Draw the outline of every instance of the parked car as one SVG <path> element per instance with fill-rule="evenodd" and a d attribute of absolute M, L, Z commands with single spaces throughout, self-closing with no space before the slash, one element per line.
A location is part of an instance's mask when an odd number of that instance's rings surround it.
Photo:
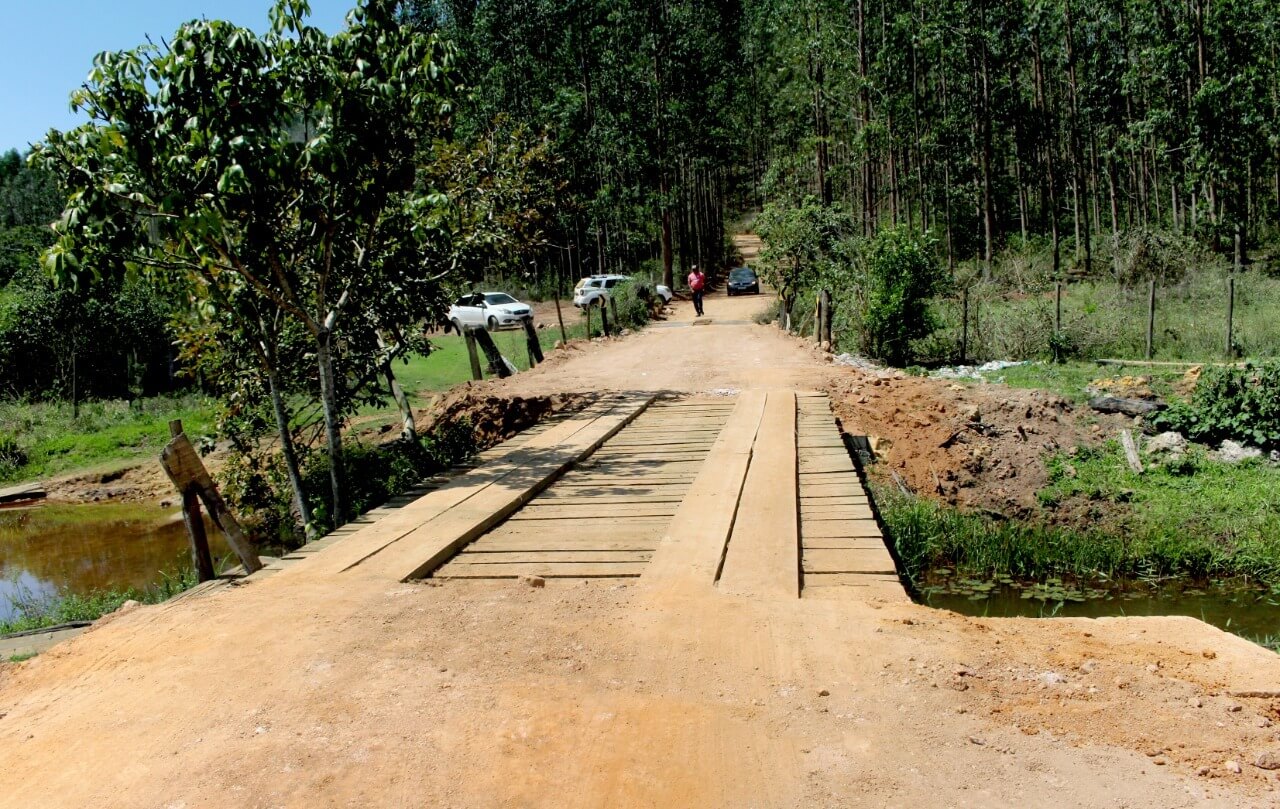
<path fill-rule="evenodd" d="M 731 296 L 739 294 L 758 294 L 760 290 L 759 279 L 755 271 L 748 267 L 744 266 L 730 270 L 726 287 L 727 295 Z"/>
<path fill-rule="evenodd" d="M 609 298 L 611 292 L 619 283 L 631 280 L 629 276 L 614 274 L 592 275 L 580 280 L 575 287 L 573 304 L 581 309 L 590 306 L 601 305 Z M 664 302 L 669 302 L 673 296 L 672 291 L 666 285 L 658 284 L 653 287 L 656 294 L 662 298 Z"/>
<path fill-rule="evenodd" d="M 490 331 L 520 327 L 523 320 L 532 316 L 532 312 L 529 306 L 502 292 L 483 292 L 462 296 L 449 309 L 448 318 L 459 333 L 466 327 L 483 327 Z"/>

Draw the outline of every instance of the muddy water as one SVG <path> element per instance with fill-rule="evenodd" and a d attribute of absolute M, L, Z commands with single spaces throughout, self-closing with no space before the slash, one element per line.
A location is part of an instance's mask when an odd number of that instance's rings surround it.
<path fill-rule="evenodd" d="M 59 593 L 84 594 L 95 590 L 132 588 L 145 589 L 191 565 L 184 525 L 178 515 L 142 506 L 92 504 L 77 506 L 49 505 L 26 509 L 0 509 L 0 621 L 16 615 L 15 602 L 45 599 Z M 215 560 L 229 553 L 220 536 L 211 530 L 210 541 Z"/>
<path fill-rule="evenodd" d="M 1171 582 L 1156 584 L 1141 582 L 1121 582 L 1063 583 L 1058 580 L 1035 584 L 1001 581 L 982 581 L 961 578 L 953 581 L 935 575 L 923 589 L 922 600 L 929 605 L 973 616 L 1000 617 L 1085 617 L 1178 615 L 1193 617 L 1248 639 L 1274 646 L 1280 638 L 1280 590 L 1267 590 L 1232 582 L 1203 583 Z"/>

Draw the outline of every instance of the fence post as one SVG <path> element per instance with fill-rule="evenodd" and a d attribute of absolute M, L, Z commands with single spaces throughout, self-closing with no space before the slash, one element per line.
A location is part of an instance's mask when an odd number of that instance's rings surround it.
<path fill-rule="evenodd" d="M 823 302 L 822 311 L 822 324 L 821 343 L 825 343 L 830 351 L 833 341 L 832 332 L 833 310 L 833 298 L 829 290 L 824 289 L 821 294 Z"/>
<path fill-rule="evenodd" d="M 1146 359 L 1150 361 L 1153 357 L 1153 346 L 1156 302 L 1156 282 L 1154 278 L 1149 283 L 1148 317 L 1146 339 Z"/>
<path fill-rule="evenodd" d="M 526 344 L 529 360 L 530 369 L 534 367 L 539 363 L 543 362 L 544 358 L 536 331 L 533 324 L 533 318 L 530 316 L 523 319 L 522 323 L 526 338 Z"/>
<path fill-rule="evenodd" d="M 564 323 L 557 286 L 554 295 L 554 299 L 559 327 L 561 334 L 561 342 L 563 346 L 567 348 L 568 342 L 567 331 Z"/>
<path fill-rule="evenodd" d="M 606 307 L 603 301 L 600 302 L 600 312 L 602 331 L 604 337 L 610 337 L 610 328 L 608 315 Z"/>
<path fill-rule="evenodd" d="M 588 341 L 592 338 L 591 328 L 592 314 L 592 306 L 588 305 L 581 308 L 586 319 L 586 337 Z"/>
<path fill-rule="evenodd" d="M 184 524 L 188 535 L 193 564 L 199 583 L 216 578 L 199 502 L 199 496 L 193 489 L 182 492 L 182 510 Z M 184 432 L 182 420 L 171 420 L 169 424 L 171 438 L 175 438 Z"/>
<path fill-rule="evenodd" d="M 489 332 L 481 327 L 471 327 L 471 332 L 475 341 L 484 352 L 488 361 L 490 373 L 501 378 L 510 377 L 515 373 L 515 369 L 501 353 Z"/>
<path fill-rule="evenodd" d="M 1232 359 L 1234 355 L 1233 334 L 1234 297 L 1235 287 L 1235 276 L 1233 272 L 1228 279 L 1228 297 L 1226 325 L 1225 354 L 1228 360 Z"/>
<path fill-rule="evenodd" d="M 959 363 L 962 364 L 966 363 L 968 338 L 969 312 L 969 290 L 967 286 L 962 291 L 962 329 L 960 353 Z"/>
<path fill-rule="evenodd" d="M 473 379 L 479 381 L 483 378 L 475 337 L 470 327 L 463 326 L 463 335 L 469 357 L 471 371 Z"/>
<path fill-rule="evenodd" d="M 820 345 L 822 340 L 823 295 L 822 292 L 818 292 L 815 297 L 814 332 L 815 343 Z"/>
<path fill-rule="evenodd" d="M 611 295 L 608 302 L 610 312 L 610 316 L 614 324 L 616 329 L 621 330 L 616 307 L 616 300 Z"/>

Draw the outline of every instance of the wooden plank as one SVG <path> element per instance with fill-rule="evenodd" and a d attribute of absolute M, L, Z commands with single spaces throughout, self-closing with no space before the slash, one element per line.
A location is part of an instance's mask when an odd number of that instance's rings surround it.
<path fill-rule="evenodd" d="M 35 483 L 27 483 L 0 489 L 0 503 L 16 503 L 42 500 L 47 497 L 47 492 L 42 485 Z"/>
<path fill-rule="evenodd" d="M 225 540 L 240 560 L 246 572 L 251 574 L 261 569 L 262 564 L 252 544 L 220 493 L 185 433 L 178 433 L 162 450 L 160 461 L 163 468 L 180 493 L 185 496 L 189 493 L 197 494 L 208 510 L 211 518 L 223 532 Z"/>
<path fill-rule="evenodd" d="M 806 479 L 801 479 L 800 486 L 800 494 L 802 498 L 816 498 L 832 496 L 842 496 L 855 495 L 866 499 L 866 494 L 860 482 L 853 480 L 840 483 L 806 483 Z"/>
<path fill-rule="evenodd" d="M 832 537 L 880 537 L 881 533 L 878 524 L 872 519 L 828 520 L 811 520 L 801 517 L 801 536 L 805 538 Z"/>
<path fill-rule="evenodd" d="M 530 504 L 510 517 L 509 522 L 554 520 L 590 518 L 626 520 L 632 517 L 669 517 L 674 515 L 678 505 L 670 502 L 632 504 L 596 503 L 581 505 L 542 505 Z"/>
<path fill-rule="evenodd" d="M 871 549 L 820 549 L 805 547 L 802 556 L 803 569 L 806 574 L 813 573 L 877 573 L 892 574 L 896 572 L 896 567 L 891 556 L 885 548 Z"/>
<path fill-rule="evenodd" d="M 851 459 L 846 456 L 823 456 L 812 458 L 800 458 L 799 469 L 800 473 L 825 473 L 852 472 L 854 468 Z"/>
<path fill-rule="evenodd" d="M 851 537 L 820 537 L 804 536 L 802 543 L 802 552 L 807 554 L 810 550 L 829 549 L 849 549 L 886 550 L 886 546 L 883 538 L 878 534 L 873 536 Z"/>
<path fill-rule="evenodd" d="M 533 562 L 520 565 L 497 566 L 493 565 L 451 564 L 447 577 L 442 569 L 436 578 L 464 579 L 469 578 L 516 578 L 523 575 L 538 576 L 545 578 L 625 578 L 641 576 L 649 563 L 570 563 Z"/>
<path fill-rule="evenodd" d="M 769 394 L 740 501 L 738 516 L 729 543 L 718 585 L 723 592 L 757 597 L 794 598 L 799 596 L 799 554 L 796 432 L 796 406 L 794 394 L 782 392 Z"/>
<path fill-rule="evenodd" d="M 740 395 L 734 410 L 663 536 L 644 579 L 644 584 L 659 592 L 693 588 L 699 590 L 713 586 L 732 529 L 742 488 L 745 481 L 754 443 L 764 412 L 767 396 L 762 391 L 747 391 Z"/>
<path fill-rule="evenodd" d="M 553 488 L 530 503 L 530 507 L 552 505 L 572 505 L 576 506 L 596 504 L 627 505 L 665 503 L 678 505 L 682 497 L 683 491 L 669 494 L 582 494 L 562 493 L 552 496 Z"/>
<path fill-rule="evenodd" d="M 658 538 L 656 534 L 649 537 L 629 540 L 608 538 L 567 540 L 563 537 L 512 537 L 493 539 L 483 537 L 465 548 L 463 554 L 482 553 L 505 553 L 515 551 L 643 551 L 652 552 L 658 546 Z"/>
<path fill-rule="evenodd" d="M 825 520 L 873 519 L 874 515 L 869 505 L 856 506 L 832 505 L 828 506 L 806 506 L 802 511 L 802 516 L 806 521 Z"/>
<path fill-rule="evenodd" d="M 424 562 L 437 564 L 459 547 L 499 522 L 628 423 L 643 410 L 652 397 L 644 396 L 612 396 L 538 435 L 498 463 L 461 475 L 399 510 L 315 555 L 308 564 L 295 566 L 281 575 L 307 569 L 318 574 L 330 574 L 352 569 L 379 555 L 379 563 L 365 569 L 370 572 L 410 577 Z"/>
<path fill-rule="evenodd" d="M 451 566 L 459 564 L 475 565 L 480 564 L 500 565 L 550 562 L 583 563 L 647 562 L 651 555 L 651 551 L 595 549 L 546 550 L 519 549 L 508 551 L 480 553 L 473 552 L 467 549 L 440 569 L 445 572 Z"/>
<path fill-rule="evenodd" d="M 872 600 L 897 603 L 905 603 L 910 601 L 902 584 L 896 575 L 891 576 L 882 574 L 805 574 L 804 579 L 803 597 L 817 599 L 848 600 L 868 601 Z"/>

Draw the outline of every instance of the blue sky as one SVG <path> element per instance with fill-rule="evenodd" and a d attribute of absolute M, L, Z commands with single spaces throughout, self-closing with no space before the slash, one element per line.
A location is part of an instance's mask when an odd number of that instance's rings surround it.
<path fill-rule="evenodd" d="M 28 144 L 42 139 L 49 128 L 67 129 L 81 122 L 69 109 L 68 96 L 87 76 L 94 56 L 101 51 L 128 49 L 143 43 L 149 34 L 153 39 L 168 38 L 183 21 L 203 17 L 224 19 L 261 31 L 266 29 L 271 0 L 45 0 L 41 2 L 4 2 L 0 34 L 0 152 L 13 148 L 26 151 Z M 311 0 L 311 23 L 330 33 L 339 30 L 355 0 Z"/>

